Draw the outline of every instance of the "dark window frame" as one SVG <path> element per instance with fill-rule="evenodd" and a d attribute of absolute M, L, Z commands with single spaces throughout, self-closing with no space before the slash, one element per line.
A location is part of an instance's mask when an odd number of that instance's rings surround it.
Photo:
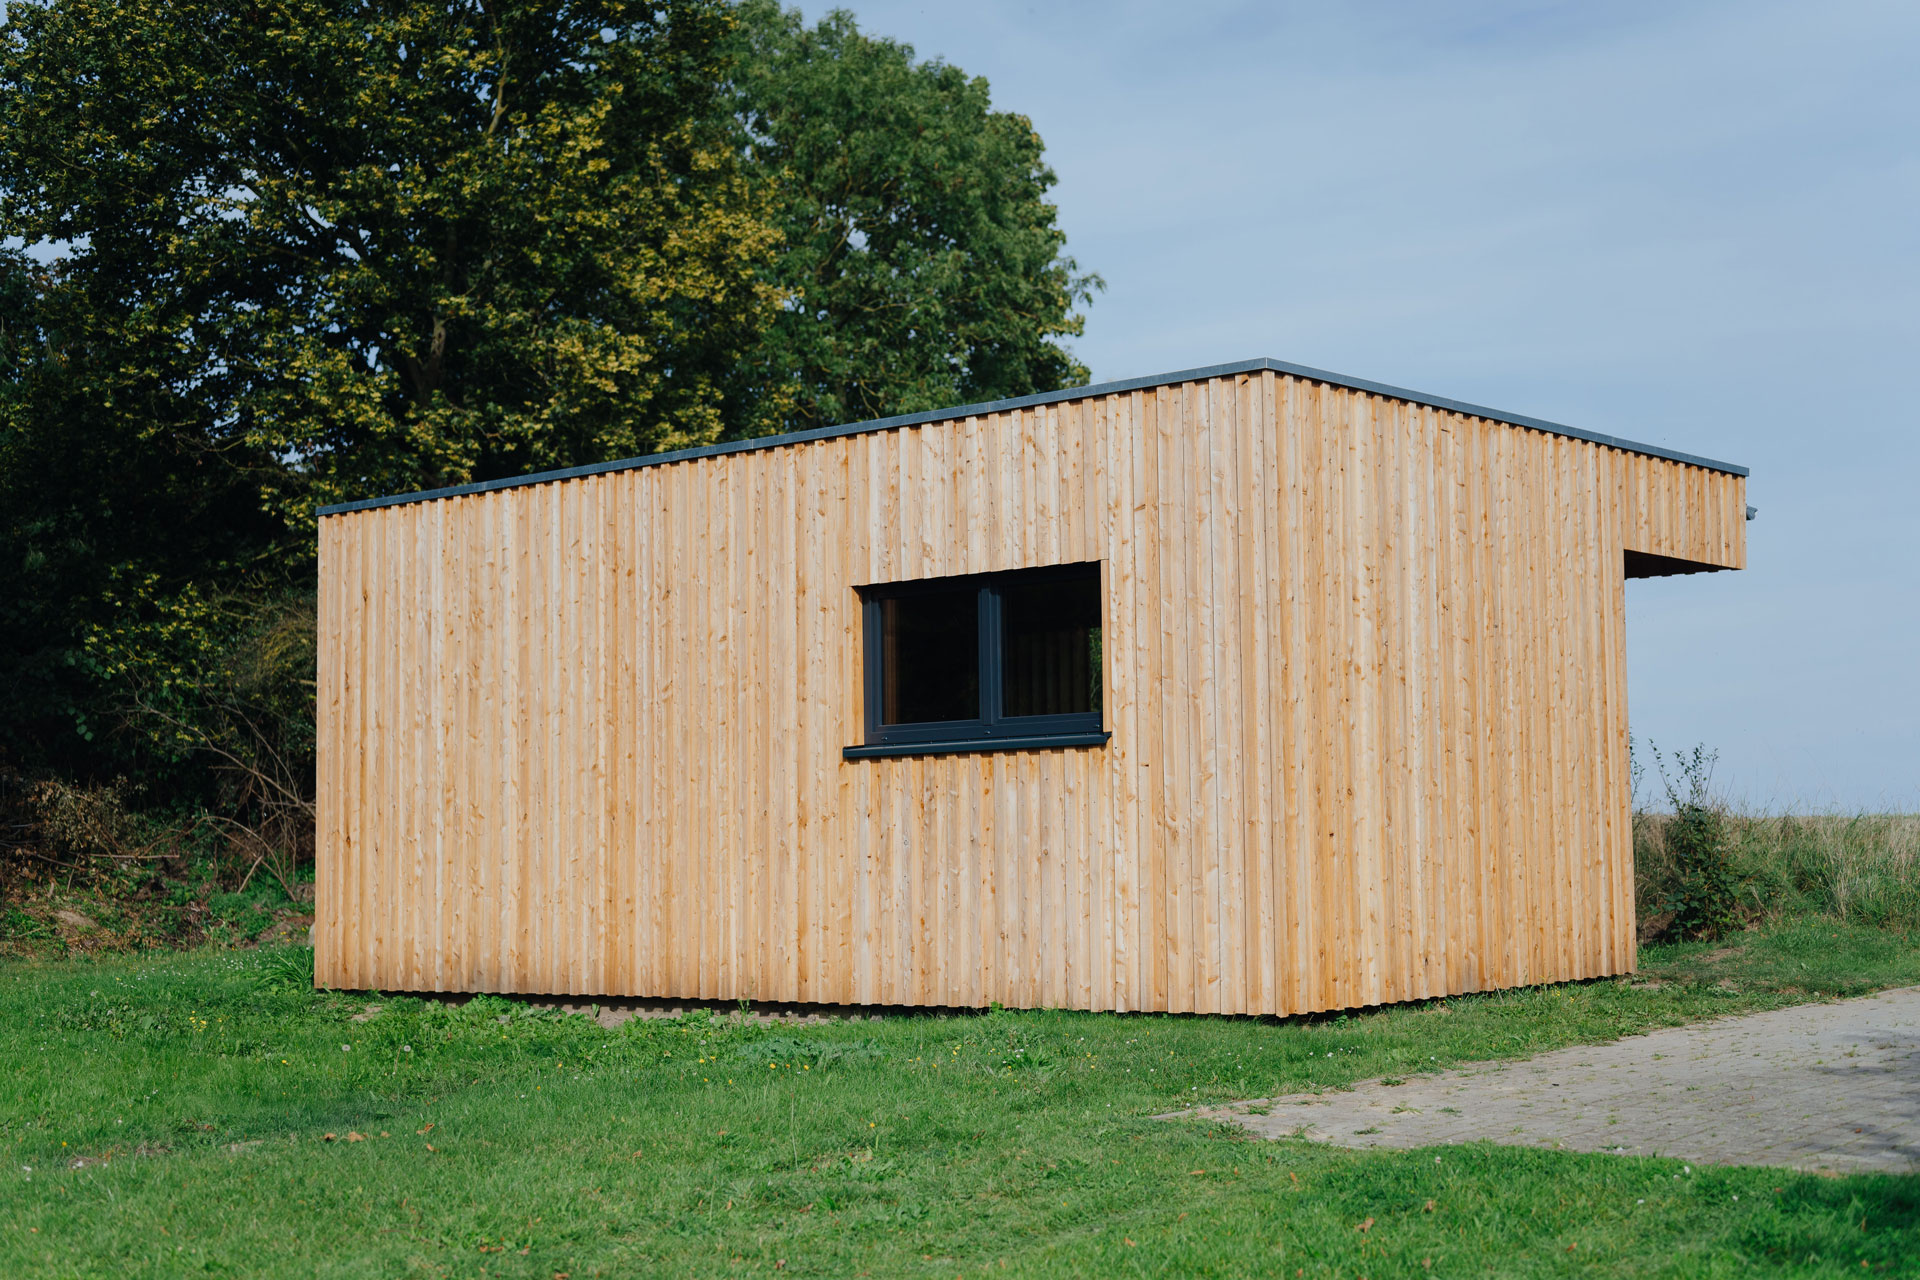
<path fill-rule="evenodd" d="M 1082 578 L 1090 572 L 1104 585 L 1102 562 L 1091 561 L 1016 570 L 875 584 L 857 589 L 861 603 L 865 743 L 843 749 L 845 758 L 1102 745 L 1112 736 L 1105 729 L 1106 680 L 1101 672 L 1101 707 L 1089 712 L 1009 717 L 1003 714 L 1005 658 L 1001 590 L 1008 584 L 1024 585 Z M 971 586 L 978 593 L 977 608 L 980 718 L 887 725 L 881 721 L 884 694 L 882 601 L 918 594 L 951 592 Z M 1100 593 L 1102 637 L 1105 633 L 1106 603 L 1104 589 Z"/>

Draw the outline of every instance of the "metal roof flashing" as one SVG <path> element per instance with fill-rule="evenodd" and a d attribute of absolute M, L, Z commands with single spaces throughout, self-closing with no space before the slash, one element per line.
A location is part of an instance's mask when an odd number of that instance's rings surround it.
<path fill-rule="evenodd" d="M 726 454 L 794 445 L 840 437 L 1135 391 L 1245 373 L 1269 371 L 1352 390 L 1740 476 L 1749 475 L 1746 467 L 1459 401 L 1271 359 L 1259 358 L 1156 375 L 1120 380 L 1024 396 L 813 429 L 411 493 L 349 501 L 320 507 L 318 517 L 566 480 Z"/>

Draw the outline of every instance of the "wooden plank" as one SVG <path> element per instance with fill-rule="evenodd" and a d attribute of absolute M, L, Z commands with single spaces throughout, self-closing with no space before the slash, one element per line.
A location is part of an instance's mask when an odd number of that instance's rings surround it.
<path fill-rule="evenodd" d="M 339 884 L 340 871 L 348 856 L 348 808 L 354 797 L 347 784 L 347 687 L 350 677 L 347 629 L 351 616 L 349 544 L 358 523 L 334 520 L 322 522 L 317 532 L 316 767 L 316 839 L 314 952 L 316 983 L 323 987 L 339 984 L 343 977 L 341 928 L 345 918 Z"/>
<path fill-rule="evenodd" d="M 420 936 L 410 941 L 415 953 L 414 974 L 418 990 L 446 990 L 447 949 L 438 940 L 452 937 L 456 887 L 453 874 L 460 804 L 459 676 L 466 668 L 462 642 L 470 627 L 460 607 L 462 561 L 448 552 L 463 535 L 461 503 L 427 503 L 421 520 L 432 532 L 426 543 L 431 648 L 424 659 L 419 691 L 428 738 L 417 777 L 422 799 L 416 820 L 428 877 L 416 907 Z"/>
<path fill-rule="evenodd" d="M 1400 892 L 1383 847 L 1391 820 L 1384 793 L 1388 764 L 1382 745 L 1385 610 L 1382 601 L 1383 570 L 1393 554 L 1387 529 L 1390 518 L 1382 489 L 1386 471 L 1379 403 L 1372 395 L 1343 393 L 1350 414 L 1347 483 L 1348 558 L 1345 568 L 1353 585 L 1348 727 L 1353 739 L 1344 755 L 1350 770 L 1346 787 L 1352 799 L 1347 826 L 1352 854 L 1347 893 L 1356 917 L 1357 969 L 1350 999 L 1369 1004 L 1390 999 L 1389 936 Z"/>
<path fill-rule="evenodd" d="M 1442 489 L 1445 526 L 1440 541 L 1441 574 L 1437 580 L 1445 619 L 1443 641 L 1446 715 L 1436 718 L 1436 732 L 1449 763 L 1443 792 L 1447 807 L 1443 822 L 1447 856 L 1444 871 L 1451 909 L 1446 945 L 1445 991 L 1477 990 L 1483 986 L 1484 922 L 1480 904 L 1484 882 L 1479 753 L 1480 729 L 1471 659 L 1476 638 L 1478 581 L 1473 550 L 1478 516 L 1473 425 L 1458 415 L 1441 415 L 1439 482 Z"/>
<path fill-rule="evenodd" d="M 1109 924 L 1113 962 L 1111 1007 L 1118 1011 L 1151 1007 L 1145 992 L 1151 967 L 1144 960 L 1147 943 L 1142 931 L 1147 912 L 1142 900 L 1145 792 L 1150 783 L 1143 754 L 1148 723 L 1140 713 L 1144 698 L 1141 662 L 1151 628 L 1141 580 L 1142 516 L 1146 505 L 1138 414 L 1141 398 L 1135 393 L 1102 400 L 1112 486 L 1109 582 L 1114 582 L 1107 628 L 1103 632 L 1103 659 L 1106 665 L 1108 698 L 1105 727 L 1114 735 L 1107 748 L 1116 788 L 1109 832 L 1113 845 L 1114 886 Z"/>
<path fill-rule="evenodd" d="M 343 682 L 346 702 L 343 734 L 337 745 L 345 756 L 343 790 L 349 793 L 343 823 L 346 829 L 336 882 L 339 917 L 336 982 L 345 988 L 361 984 L 363 965 L 360 955 L 365 924 L 359 886 L 372 864 L 372 814 L 376 803 L 372 766 L 376 758 L 368 686 L 375 676 L 374 655 L 378 649 L 366 642 L 372 615 L 373 580 L 370 543 L 378 533 L 378 521 L 370 517 L 353 522 L 345 564 L 350 615 L 347 624 L 354 642 Z"/>
<path fill-rule="evenodd" d="M 1545 574 L 1550 613 L 1546 741 L 1551 781 L 1547 804 L 1544 854 L 1551 868 L 1552 902 L 1543 922 L 1549 941 L 1547 974 L 1556 979 L 1577 976 L 1577 936 L 1569 913 L 1578 906 L 1578 877 L 1579 799 L 1569 788 L 1574 768 L 1568 734 L 1572 727 L 1573 686 L 1581 677 L 1569 604 L 1570 581 L 1578 572 L 1578 554 L 1570 542 L 1574 499 L 1570 473 L 1573 449 L 1587 446 L 1559 437 L 1539 437 L 1550 462 L 1549 485 L 1545 514 L 1552 572 Z"/>
<path fill-rule="evenodd" d="M 1275 1013 L 1304 1012 L 1314 1007 L 1316 961 L 1313 952 L 1315 895 L 1314 852 L 1319 846 L 1310 770 L 1313 666 L 1308 645 L 1309 608 L 1305 590 L 1309 470 L 1304 461 L 1309 444 L 1309 429 L 1301 419 L 1299 382 L 1268 375 L 1271 434 L 1279 454 L 1275 469 L 1281 511 L 1275 527 L 1281 543 L 1270 559 L 1275 572 L 1277 692 L 1274 716 L 1278 763 L 1282 778 L 1279 806 L 1281 859 L 1277 870 L 1283 884 L 1282 969 Z"/>
<path fill-rule="evenodd" d="M 364 936 L 361 966 L 364 973 L 390 972 L 396 986 L 404 986 L 400 942 L 395 936 L 402 818 L 405 801 L 401 786 L 400 756 L 405 744 L 405 718 L 408 710 L 399 685 L 399 670 L 403 657 L 399 621 L 410 565 L 400 541 L 405 509 L 387 509 L 377 523 L 378 584 L 372 637 L 379 649 L 375 669 L 377 683 L 370 686 L 374 711 L 370 741 L 377 753 L 374 838 L 370 845 L 371 856 L 361 886 L 361 910 L 373 926 Z"/>
<path fill-rule="evenodd" d="M 1299 536 L 1299 612 L 1308 642 L 1291 650 L 1299 659 L 1303 695 L 1301 705 L 1302 754 L 1305 767 L 1301 797 L 1307 837 L 1298 855 L 1306 906 L 1302 914 L 1306 943 L 1301 1012 L 1326 1009 L 1337 1003 L 1335 953 L 1344 961 L 1342 920 L 1335 914 L 1342 908 L 1335 890 L 1338 850 L 1333 789 L 1341 772 L 1332 758 L 1334 719 L 1340 705 L 1335 685 L 1339 665 L 1338 638 L 1330 631 L 1338 585 L 1329 580 L 1328 547 L 1333 538 L 1335 472 L 1330 464 L 1331 433 L 1320 384 L 1291 379 L 1292 413 L 1303 452 L 1298 496 L 1302 512 Z"/>
<path fill-rule="evenodd" d="M 1164 959 L 1156 993 L 1157 1007 L 1183 1013 L 1193 1010 L 1193 982 L 1188 920 L 1192 908 L 1191 835 L 1186 781 L 1191 767 L 1191 683 L 1183 622 L 1193 608 L 1185 589 L 1184 555 L 1192 516 L 1184 489 L 1183 422 L 1180 413 L 1181 388 L 1155 390 L 1148 401 L 1156 409 L 1151 433 L 1155 448 L 1157 596 L 1161 627 L 1154 664 L 1157 679 L 1155 717 L 1159 740 L 1155 764 L 1159 805 L 1158 817 L 1148 838 L 1159 842 L 1154 900 L 1161 913 L 1158 942 Z"/>
<path fill-rule="evenodd" d="M 1240 848 L 1242 915 L 1237 936 L 1232 940 L 1243 966 L 1238 1007 L 1270 1013 L 1274 1008 L 1275 964 L 1273 775 L 1268 721 L 1273 700 L 1269 629 L 1269 569 L 1265 554 L 1269 541 L 1270 490 L 1267 471 L 1268 446 L 1262 402 L 1267 376 L 1262 374 L 1236 380 L 1232 422 L 1237 452 L 1233 500 L 1236 511 L 1233 584 L 1234 652 L 1240 666 L 1234 682 L 1236 702 L 1243 703 L 1232 775 L 1238 780 L 1236 839 Z"/>
<path fill-rule="evenodd" d="M 1231 981 L 1224 965 L 1225 936 L 1229 929 L 1225 895 L 1227 857 L 1218 816 L 1223 773 L 1219 749 L 1228 724 L 1219 672 L 1222 631 L 1216 606 L 1224 521 L 1220 509 L 1223 464 L 1218 379 L 1186 387 L 1182 433 L 1189 460 L 1188 484 L 1195 512 L 1188 594 L 1196 606 L 1185 618 L 1185 646 L 1189 654 L 1195 728 L 1191 804 L 1194 838 L 1191 844 L 1194 910 L 1190 919 L 1195 986 L 1192 1008 L 1205 1012 L 1219 1012 Z"/>

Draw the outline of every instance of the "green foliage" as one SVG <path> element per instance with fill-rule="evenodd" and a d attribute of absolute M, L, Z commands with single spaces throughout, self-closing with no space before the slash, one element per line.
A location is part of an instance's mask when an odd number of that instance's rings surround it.
<path fill-rule="evenodd" d="M 1914 939 L 1860 928 L 1801 926 L 1648 949 L 1638 978 L 1470 996 L 1324 1018 L 1284 1020 L 1005 1011 L 994 1015 L 917 1015 L 773 1029 L 733 1017 L 636 1018 L 618 1027 L 493 996 L 459 1003 L 311 991 L 265 978 L 290 953 L 269 951 L 0 964 L 0 1126 L 9 1200 L 0 1236 L 9 1275 L 305 1274 L 321 1257 L 332 1274 L 786 1274 L 1231 1275 L 1741 1275 L 1763 1267 L 1808 1274 L 1913 1274 L 1920 1238 L 1912 1178 L 1837 1177 L 1471 1144 L 1425 1151 L 1363 1152 L 1249 1139 L 1229 1127 L 1152 1118 L 1187 1106 L 1342 1085 L 1625 1036 L 1664 1025 L 1920 981 Z M 1047 1070 L 1003 1066 L 1011 1047 L 1051 1057 Z"/>
<path fill-rule="evenodd" d="M 810 29 L 773 0 L 750 0 L 742 8 L 744 48 L 738 82 L 753 167 L 766 184 L 786 245 L 768 274 L 787 300 L 752 359 L 762 399 L 740 430 L 799 429 L 1078 385 L 1088 372 L 1057 340 L 1083 331 L 1076 309 L 1101 283 L 1062 252 L 1066 240 L 1047 195 L 1056 178 L 1042 161 L 1043 144 L 1026 116 L 992 109 L 987 82 L 940 61 L 915 62 L 911 46 L 861 33 L 850 14 L 836 10 Z"/>
<path fill-rule="evenodd" d="M 1667 857 L 1667 884 L 1659 909 L 1672 917 L 1666 931 L 1673 936 L 1713 939 L 1740 925 L 1741 880 L 1735 866 L 1728 811 L 1711 792 L 1711 774 L 1717 755 L 1699 744 L 1689 753 L 1677 753 L 1665 758 L 1650 744 L 1673 814 L 1661 829 Z"/>
<path fill-rule="evenodd" d="M 470 0 L 368 7 L 282 0 L 242 19 L 214 0 L 65 0 L 12 6 L 0 46 L 0 216 L 28 242 L 62 246 L 54 273 L 76 333 L 125 350 L 134 431 L 185 431 L 231 463 L 251 468 L 263 499 L 298 526 L 324 501 L 458 482 L 711 440 L 720 432 L 726 383 L 778 297 L 758 271 L 778 240 L 741 171 L 720 95 L 732 14 L 717 0 L 659 5 L 616 0 L 481 5 Z"/>
<path fill-rule="evenodd" d="M 272 645 L 293 640 L 303 591 L 310 634 L 314 507 L 326 501 L 631 454 L 718 436 L 729 386 L 777 300 L 761 274 L 779 236 L 743 172 L 724 84 L 732 17 L 724 3 L 407 3 L 372 7 L 293 0 L 236 11 L 208 0 L 56 0 L 10 5 L 0 29 L 0 223 L 35 250 L 0 263 L 0 752 L 20 767 L 88 780 L 125 774 L 149 803 L 210 809 L 263 850 L 287 848 L 288 833 L 262 835 L 261 812 L 310 799 L 311 658 Z"/>
<path fill-rule="evenodd" d="M 262 867 L 291 896 L 297 896 L 297 868 L 311 859 L 313 832 L 315 637 L 315 598 L 309 589 L 253 590 L 214 596 L 191 584 L 173 596 L 160 596 L 151 577 L 128 593 L 119 627 L 91 629 L 83 651 L 105 687 L 116 691 L 121 722 L 149 755 L 174 763 L 205 761 L 201 804 L 190 817 L 220 829 L 233 853 L 247 864 L 245 879 Z"/>
<path fill-rule="evenodd" d="M 150 845 L 156 832 L 126 805 L 129 788 L 124 778 L 93 786 L 74 786 L 54 777 L 27 784 L 16 802 L 19 809 L 32 815 L 41 850 L 57 865 L 82 866 L 89 863 L 136 857 Z"/>
<path fill-rule="evenodd" d="M 261 510 L 259 485 L 235 450 L 223 450 L 176 417 L 161 387 L 176 356 L 169 343 L 133 349 L 92 319 L 86 296 L 65 273 L 0 253 L 0 450 L 0 760 L 60 772 L 84 783 L 143 768 L 111 735 L 116 716 L 83 652 L 82 638 L 90 629 L 115 627 L 125 621 L 115 585 L 150 577 L 171 584 L 220 580 L 253 571 L 285 529 Z M 0 131 L 0 156 L 11 145 Z"/>
<path fill-rule="evenodd" d="M 244 763 L 259 767 L 258 753 L 275 748 L 296 754 L 299 772 L 311 770 L 315 673 L 315 601 L 311 590 L 273 588 L 256 584 L 217 595 L 195 582 L 166 595 L 156 575 L 134 584 L 109 588 L 106 599 L 120 623 L 91 628 L 81 637 L 85 659 L 100 682 L 123 691 L 125 711 L 144 748 L 165 759 L 182 759 L 216 740 L 248 755 Z"/>
<path fill-rule="evenodd" d="M 29 779 L 0 769 L 0 816 L 25 838 L 0 842 L 34 868 L 60 870 L 67 889 L 78 883 L 105 900 L 133 895 L 153 903 L 156 873 L 195 877 L 230 872 L 229 884 L 271 879 L 290 901 L 307 896 L 298 868 L 311 860 L 313 834 L 314 656 L 313 597 L 310 590 L 214 596 L 191 584 L 174 596 L 160 596 L 153 577 L 108 595 L 123 622 L 86 628 L 76 661 L 92 673 L 105 695 L 81 725 L 105 723 L 116 731 L 99 745 L 101 757 L 126 771 L 99 782 L 74 782 L 50 772 Z M 214 916 L 190 923 L 189 934 L 219 922 L 224 933 L 250 937 L 272 921 L 251 910 L 242 921 Z M 129 945 L 155 937 L 145 926 L 121 937 Z M 77 908 L 96 915 L 97 901 Z M 104 934 L 89 941 L 109 946 Z"/>

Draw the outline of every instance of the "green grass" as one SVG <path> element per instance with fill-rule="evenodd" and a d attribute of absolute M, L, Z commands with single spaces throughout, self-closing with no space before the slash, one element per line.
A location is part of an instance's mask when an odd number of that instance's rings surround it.
<path fill-rule="evenodd" d="M 1693 1019 L 1920 981 L 1920 939 L 1850 925 L 1806 923 L 1645 953 L 1641 976 L 1296 1021 L 1012 1012 L 767 1028 L 716 1017 L 632 1021 L 617 1030 L 487 997 L 461 1007 L 397 998 L 360 1023 L 368 998 L 291 991 L 285 951 L 10 961 L 0 965 L 0 1244 L 6 1275 L 584 1276 L 782 1274 L 847 1275 L 1731 1275 L 1760 1267 L 1798 1274 L 1920 1274 L 1920 1178 L 1814 1176 L 1485 1146 L 1368 1153 L 1249 1139 L 1226 1125 L 1151 1118 L 1186 1105 L 1320 1088 L 1610 1037 Z"/>

